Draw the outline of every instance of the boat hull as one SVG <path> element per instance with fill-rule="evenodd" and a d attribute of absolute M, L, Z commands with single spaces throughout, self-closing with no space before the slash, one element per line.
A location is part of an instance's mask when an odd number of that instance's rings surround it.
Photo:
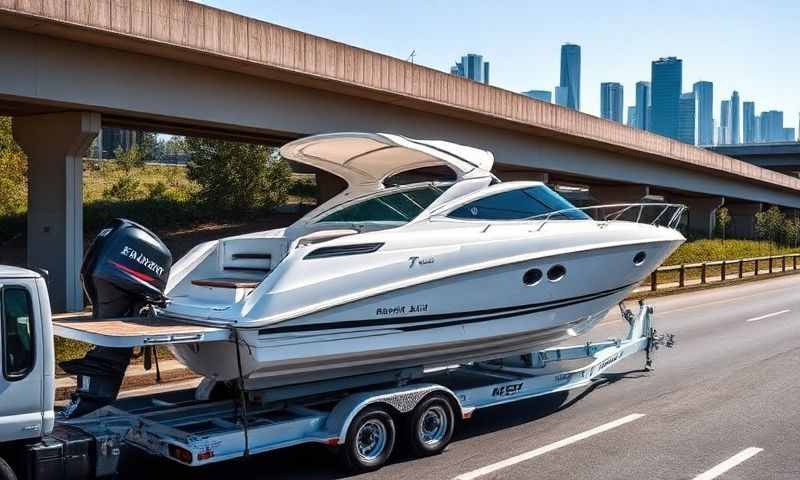
<path fill-rule="evenodd" d="M 680 244 L 681 240 L 665 240 L 568 253 L 479 270 L 386 293 L 272 325 L 240 329 L 242 372 L 248 378 L 276 385 L 304 382 L 409 367 L 436 367 L 468 362 L 495 359 L 545 348 L 588 331 L 631 291 Z M 222 342 L 197 346 L 177 345 L 172 348 L 179 360 L 201 375 L 220 380 L 229 380 L 238 377 L 235 344 Z M 529 285 L 524 281 L 526 273 L 535 269 L 542 273 L 542 277 Z M 548 278 L 548 273 L 558 266 L 563 267 L 564 276 Z M 632 258 L 644 251 L 646 261 L 631 267 Z"/>

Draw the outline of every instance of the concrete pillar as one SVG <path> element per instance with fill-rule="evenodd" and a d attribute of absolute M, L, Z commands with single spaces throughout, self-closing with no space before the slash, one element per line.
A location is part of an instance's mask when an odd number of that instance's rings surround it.
<path fill-rule="evenodd" d="M 650 187 L 643 185 L 621 185 L 617 186 L 590 186 L 589 192 L 597 201 L 598 205 L 606 205 L 630 203 L 641 203 L 645 197 L 650 194 Z"/>
<path fill-rule="evenodd" d="M 731 218 L 730 226 L 727 233 L 730 238 L 755 238 L 756 234 L 755 229 L 755 214 L 762 211 L 763 207 L 763 203 L 734 203 L 726 205 Z"/>
<path fill-rule="evenodd" d="M 669 203 L 678 203 L 688 206 L 688 220 L 687 227 L 690 232 L 703 237 L 709 238 L 713 236 L 716 223 L 716 214 L 718 209 L 724 205 L 725 201 L 725 197 L 688 197 L 673 195 L 667 195 L 665 200 Z"/>
<path fill-rule="evenodd" d="M 29 265 L 48 270 L 50 278 L 49 289 L 52 309 L 56 312 L 81 310 L 83 306 L 83 295 L 80 286 L 79 271 L 83 256 L 82 156 L 101 128 L 101 116 L 95 113 L 69 112 L 63 113 L 17 117 L 13 118 L 13 136 L 28 156 L 29 172 L 28 212 L 27 221 L 27 260 Z"/>

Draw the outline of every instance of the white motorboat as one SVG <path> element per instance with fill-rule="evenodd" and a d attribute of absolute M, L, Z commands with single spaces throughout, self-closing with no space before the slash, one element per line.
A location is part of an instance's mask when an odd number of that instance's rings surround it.
<path fill-rule="evenodd" d="M 491 152 L 440 141 L 422 141 L 389 134 L 339 133 L 313 136 L 292 142 L 279 149 L 282 157 L 336 174 L 347 181 L 346 189 L 287 228 L 227 238 L 199 245 L 173 265 L 166 288 L 167 303 L 156 310 L 160 317 L 235 329 L 239 339 L 241 372 L 247 378 L 289 383 L 414 366 L 431 367 L 498 358 L 539 349 L 588 331 L 685 240 L 675 228 L 684 207 L 660 203 L 578 209 L 541 182 L 499 182 L 490 172 L 494 160 Z M 176 357 L 194 371 L 211 379 L 228 380 L 238 376 L 236 342 L 172 345 Z M 612 213 L 607 219 L 589 213 Z"/>
<path fill-rule="evenodd" d="M 280 149 L 281 157 L 333 173 L 347 181 L 347 188 L 287 228 L 230 237 L 198 245 L 173 265 L 170 251 L 150 230 L 127 220 L 118 220 L 98 235 L 86 256 L 81 272 L 93 309 L 94 320 L 61 325 L 61 335 L 99 345 L 82 359 L 61 364 L 67 372 L 78 375 L 80 388 L 66 414 L 83 415 L 115 399 L 134 346 L 168 344 L 179 360 L 213 384 L 240 378 L 247 388 L 265 388 L 332 379 L 400 375 L 424 369 L 503 358 L 542 349 L 589 330 L 686 239 L 675 229 L 684 206 L 663 204 L 616 205 L 578 209 L 541 182 L 499 182 L 490 172 L 494 160 L 490 152 L 441 141 L 421 141 L 390 134 L 342 133 L 313 136 L 289 143 Z"/>

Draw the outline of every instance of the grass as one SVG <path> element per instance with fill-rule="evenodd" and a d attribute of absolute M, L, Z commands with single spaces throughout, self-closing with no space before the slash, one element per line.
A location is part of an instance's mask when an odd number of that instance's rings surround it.
<path fill-rule="evenodd" d="M 768 242 L 752 240 L 727 240 L 723 242 L 719 239 L 711 239 L 709 240 L 698 240 L 684 243 L 665 261 L 663 265 L 675 265 L 711 261 L 758 257 L 773 255 L 780 255 L 792 253 L 800 253 L 800 248 L 791 248 Z"/>

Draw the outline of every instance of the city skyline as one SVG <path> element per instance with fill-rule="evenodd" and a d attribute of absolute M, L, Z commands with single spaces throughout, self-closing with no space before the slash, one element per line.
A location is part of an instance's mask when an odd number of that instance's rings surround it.
<path fill-rule="evenodd" d="M 447 72 L 454 60 L 467 51 L 480 53 L 493 62 L 491 84 L 515 92 L 543 89 L 554 91 L 560 76 L 560 45 L 574 42 L 582 47 L 582 77 L 581 110 L 600 117 L 600 82 L 614 81 L 626 86 L 624 106 L 635 105 L 635 82 L 650 79 L 650 62 L 658 57 L 675 56 L 684 60 L 683 83 L 685 90 L 697 81 L 706 80 L 714 82 L 713 102 L 716 120 L 719 102 L 738 89 L 743 100 L 755 101 L 758 111 L 783 110 L 787 127 L 797 127 L 800 98 L 796 93 L 795 79 L 800 75 L 800 65 L 785 60 L 796 55 L 792 43 L 784 40 L 796 36 L 794 20 L 800 16 L 800 4 L 770 1 L 768 5 L 734 1 L 721 10 L 714 5 L 682 1 L 659 5 L 624 1 L 615 9 L 593 2 L 573 3 L 569 15 L 564 15 L 563 8 L 553 4 L 509 3 L 516 14 L 509 17 L 506 10 L 493 8 L 481 2 L 469 1 L 456 5 L 436 0 L 423 2 L 411 0 L 402 4 L 388 4 L 353 0 L 336 4 L 315 0 L 297 4 L 267 4 L 254 0 L 206 0 L 206 4 L 248 15 L 403 59 L 415 51 L 413 62 Z M 409 11 L 426 13 L 414 16 L 414 21 L 386 23 L 386 18 L 406 18 Z M 549 19 L 530 29 L 530 17 Z M 747 75 L 741 75 L 742 60 L 747 62 Z M 770 24 L 768 31 L 758 26 Z M 680 25 L 679 34 L 673 29 Z"/>

